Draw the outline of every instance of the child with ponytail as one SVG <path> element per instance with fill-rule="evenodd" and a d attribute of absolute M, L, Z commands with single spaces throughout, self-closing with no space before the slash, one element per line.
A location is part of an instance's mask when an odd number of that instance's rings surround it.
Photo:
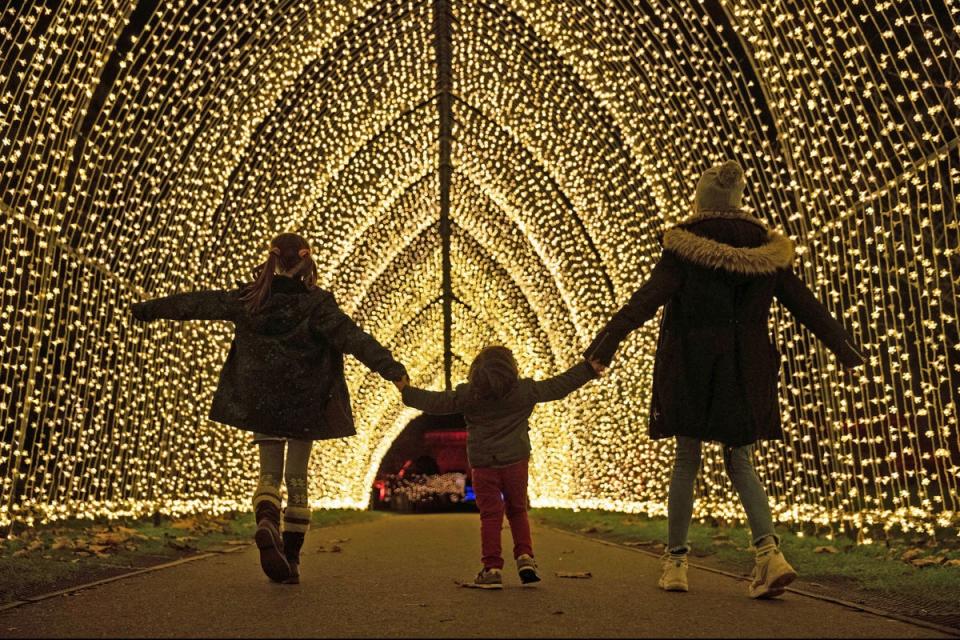
<path fill-rule="evenodd" d="M 333 294 L 316 286 L 317 269 L 305 239 L 295 233 L 282 233 L 273 239 L 266 260 L 255 269 L 256 280 L 233 290 L 196 291 L 135 303 L 132 313 L 137 320 L 220 320 L 234 323 L 235 335 L 221 373 L 209 418 L 253 433 L 260 452 L 260 477 L 253 499 L 257 525 L 255 536 L 263 571 L 274 582 L 299 583 L 299 555 L 310 520 L 307 471 L 312 441 L 356 435 L 343 368 L 343 353 L 351 354 L 387 380 L 398 382 L 406 377 L 405 370 L 382 345 L 358 327 L 338 306 Z M 285 480 L 288 494 L 281 535 L 280 479 Z"/>

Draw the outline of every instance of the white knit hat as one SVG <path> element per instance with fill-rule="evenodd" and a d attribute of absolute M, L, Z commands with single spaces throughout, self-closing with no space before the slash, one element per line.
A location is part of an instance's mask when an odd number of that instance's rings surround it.
<path fill-rule="evenodd" d="M 741 208 L 745 182 L 744 173 L 739 163 L 733 160 L 728 160 L 720 164 L 713 166 L 702 174 L 697 184 L 694 204 L 696 209 L 700 211 L 714 211 L 735 210 Z"/>

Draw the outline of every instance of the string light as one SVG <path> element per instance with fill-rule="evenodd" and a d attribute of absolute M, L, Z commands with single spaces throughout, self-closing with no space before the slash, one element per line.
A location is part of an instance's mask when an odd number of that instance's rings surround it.
<path fill-rule="evenodd" d="M 500 341 L 515 350 L 523 375 L 543 377 L 566 367 L 647 275 L 659 256 L 658 232 L 685 216 L 699 171 L 732 156 L 748 170 L 748 208 L 800 241 L 799 273 L 869 352 L 870 366 L 846 375 L 810 334 L 780 309 L 770 324 L 783 353 L 781 403 L 786 439 L 758 447 L 757 466 L 780 521 L 816 523 L 840 531 L 876 525 L 926 531 L 956 523 L 958 510 L 960 355 L 959 102 L 960 10 L 953 3 L 721 0 L 628 2 L 453 1 L 453 173 L 451 192 L 454 380 L 465 379 L 467 362 L 482 345 Z M 443 378 L 436 71 L 431 0 L 344 2 L 276 0 L 156 5 L 145 17 L 131 0 L 67 1 L 57 7 L 10 1 L 0 16 L 0 175 L 4 263 L 0 373 L 0 526 L 64 518 L 247 508 L 257 466 L 249 435 L 205 419 L 231 336 L 230 327 L 208 323 L 133 325 L 128 310 L 135 300 L 186 290 L 231 287 L 260 260 L 269 236 L 286 229 L 311 238 L 322 281 L 349 313 L 405 361 L 415 382 L 438 389 Z M 646 438 L 646 421 L 657 327 L 653 321 L 626 340 L 608 376 L 561 402 L 537 408 L 532 421 L 531 497 L 533 504 L 663 514 L 673 444 Z M 318 507 L 365 507 L 382 456 L 414 414 L 392 389 L 350 357 L 345 364 L 359 432 L 355 438 L 317 443 L 312 461 L 312 495 Z M 715 446 L 707 449 L 695 515 L 743 519 Z"/>

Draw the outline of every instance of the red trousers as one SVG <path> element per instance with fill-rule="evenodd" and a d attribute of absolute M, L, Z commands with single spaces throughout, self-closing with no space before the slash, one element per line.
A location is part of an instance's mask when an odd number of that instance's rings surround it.
<path fill-rule="evenodd" d="M 527 490 L 528 474 L 528 458 L 503 468 L 473 468 L 472 473 L 474 493 L 480 513 L 481 527 L 482 562 L 485 568 L 495 568 L 502 569 L 504 562 L 502 557 L 501 538 L 502 521 L 505 511 L 510 527 L 514 544 L 514 557 L 524 554 L 533 555 L 531 535 L 527 512 L 528 506 Z"/>

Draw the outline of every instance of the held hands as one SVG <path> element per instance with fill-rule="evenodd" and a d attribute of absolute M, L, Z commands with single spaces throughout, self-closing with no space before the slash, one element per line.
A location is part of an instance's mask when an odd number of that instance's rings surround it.
<path fill-rule="evenodd" d="M 602 376 L 607 369 L 607 367 L 602 364 L 599 360 L 593 359 L 587 359 L 587 361 L 593 369 L 597 376 Z"/>
<path fill-rule="evenodd" d="M 404 374 L 401 378 L 392 382 L 396 387 L 398 391 L 402 392 L 406 386 L 410 385 L 410 380 L 408 375 Z"/>

